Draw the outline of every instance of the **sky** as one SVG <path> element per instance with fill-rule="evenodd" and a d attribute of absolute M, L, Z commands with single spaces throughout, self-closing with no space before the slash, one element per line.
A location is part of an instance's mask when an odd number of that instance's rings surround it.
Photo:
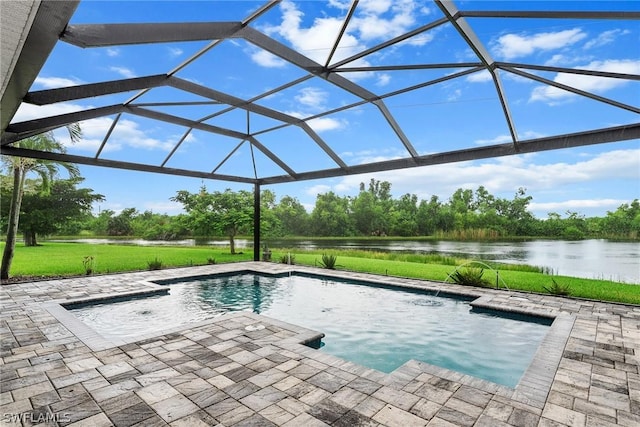
<path fill-rule="evenodd" d="M 357 196 L 359 184 L 374 179 L 391 182 L 394 198 L 410 192 L 427 201 L 434 194 L 445 200 L 457 189 L 485 187 L 492 195 L 512 199 L 519 187 L 533 198 L 529 208 L 539 219 L 554 213 L 577 212 L 586 216 L 600 216 L 640 197 L 640 140 L 635 140 L 491 159 L 268 186 L 279 197 L 294 196 L 310 211 L 318 194 L 332 191 L 341 196 Z M 491 56 L 499 61 L 577 68 L 640 75 L 640 24 L 636 20 L 467 19 Z M 418 90 L 385 98 L 385 104 L 420 155 L 510 142 L 509 131 L 489 72 L 477 72 Z M 99 157 L 109 159 L 160 164 L 170 156 L 166 166 L 210 171 L 216 166 L 221 174 L 241 171 L 246 176 L 265 176 L 280 175 L 283 171 L 249 145 L 229 138 L 193 130 L 172 156 L 170 151 L 185 133 L 183 128 L 124 113 Z M 209 43 L 180 43 L 83 49 L 59 42 L 33 84 L 32 91 L 170 72 Z M 506 72 L 500 74 L 519 139 L 523 140 L 638 122 L 638 114 Z M 226 40 L 177 72 L 178 77 L 247 100 L 307 73 L 241 38 Z M 86 166 L 80 166 L 85 186 L 106 197 L 93 211 L 133 208 L 172 215 L 182 212 L 182 206 L 170 200 L 180 189 L 195 192 L 204 184 L 209 191 L 252 190 L 251 185 Z M 250 26 L 324 65 L 350 5 L 345 0 L 293 2 L 283 0 Z M 264 3 L 255 1 L 122 1 L 84 1 L 78 6 L 71 24 L 138 22 L 198 22 L 242 20 Z M 407 151 L 376 108 L 366 104 L 309 121 L 310 127 L 349 165 L 407 157 Z M 332 64 L 441 17 L 443 13 L 430 1 L 396 0 L 361 1 L 332 58 Z M 477 57 L 449 23 L 344 65 L 349 67 L 400 64 L 477 62 Z M 356 102 L 358 98 L 319 78 L 314 78 L 262 99 L 257 104 L 300 118 Z M 261 133 L 257 139 L 297 171 L 336 166 L 300 129 L 290 126 L 280 131 Z M 530 73 L 638 108 L 640 101 L 640 81 L 526 70 Z M 415 71 L 345 72 L 340 74 L 371 92 L 384 94 L 461 70 L 451 68 Z M 640 10 L 640 2 L 457 1 L 460 9 L 481 10 Z M 12 122 L 124 102 L 137 93 L 130 92 L 91 99 L 63 102 L 42 107 L 22 104 Z M 94 156 L 115 119 L 115 115 L 80 123 L 84 139 L 67 147 L 70 154 Z M 206 123 L 239 131 L 259 132 L 277 125 L 275 120 L 237 110 L 214 117 Z M 198 101 L 202 98 L 162 86 L 140 96 L 135 102 L 148 104 L 161 101 Z M 196 119 L 223 110 L 220 104 L 183 107 L 147 107 Z M 65 132 L 57 131 L 55 137 L 67 142 Z"/>

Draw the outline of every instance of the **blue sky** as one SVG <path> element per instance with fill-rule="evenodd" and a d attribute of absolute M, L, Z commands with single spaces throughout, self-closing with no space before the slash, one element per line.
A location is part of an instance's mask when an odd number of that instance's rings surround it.
<path fill-rule="evenodd" d="M 274 191 L 277 196 L 296 196 L 305 206 L 312 207 L 318 194 L 330 191 L 355 197 L 360 183 L 374 179 L 391 181 L 395 198 L 409 192 L 424 200 L 435 194 L 446 200 L 459 187 L 476 189 L 481 184 L 496 196 L 511 198 L 520 186 L 534 199 L 530 210 L 543 219 L 550 212 L 576 211 L 588 216 L 601 215 L 640 196 L 640 140 L 484 160 L 262 187 Z M 640 74 L 640 24 L 636 21 L 569 20 L 468 18 L 476 33 L 495 60 Z M 481 72 L 385 99 L 385 104 L 420 155 L 509 142 L 509 131 L 488 72 Z M 58 43 L 33 85 L 32 90 L 167 73 L 208 44 L 204 42 L 85 49 Z M 521 140 L 639 122 L 637 114 L 502 71 L 501 76 L 518 135 Z M 199 60 L 177 71 L 176 76 L 246 100 L 307 73 L 242 39 L 230 39 L 205 53 Z M 182 207 L 168 200 L 179 190 L 197 191 L 203 183 L 211 191 L 229 188 L 252 190 L 250 185 L 83 166 L 84 185 L 107 197 L 97 208 L 117 211 L 129 207 L 176 215 Z M 252 27 L 324 65 L 350 3 L 342 0 L 283 2 L 252 23 Z M 127 1 L 81 1 L 71 23 L 76 24 L 132 22 L 177 22 L 240 21 L 264 3 L 252 1 Z M 405 149 L 374 107 L 364 105 L 310 121 L 310 125 L 348 165 L 408 156 Z M 439 18 L 443 13 L 430 1 L 362 0 L 334 55 L 332 63 Z M 161 164 L 184 133 L 184 128 L 124 114 L 100 156 L 107 159 Z M 444 25 L 348 64 L 352 67 L 410 63 L 469 62 L 478 60 L 451 25 Z M 194 130 L 170 159 L 166 166 L 210 171 L 219 164 L 219 173 L 243 171 L 246 176 L 254 176 L 250 146 L 244 144 L 222 163 L 239 141 Z M 322 79 L 314 78 L 257 102 L 261 105 L 300 118 L 355 102 L 357 98 Z M 330 159 L 296 127 L 260 135 L 261 142 L 300 172 L 333 165 Z M 527 72 L 636 107 L 640 104 L 640 82 L 590 76 L 530 71 Z M 640 2 L 458 1 L 461 10 L 545 10 L 640 10 Z M 456 72 L 455 68 L 417 71 L 346 72 L 342 75 L 374 93 L 384 93 Z M 137 93 L 133 92 L 39 107 L 23 104 L 13 121 L 18 121 L 124 102 Z M 81 123 L 84 140 L 67 148 L 70 154 L 94 155 L 115 117 L 107 117 Z M 210 119 L 209 124 L 252 133 L 279 124 L 273 120 L 253 114 L 248 123 L 245 111 L 237 110 Z M 162 100 L 195 101 L 202 99 L 165 86 L 141 95 L 135 102 L 152 103 Z M 223 105 L 162 107 L 157 110 L 198 119 L 221 110 Z M 254 152 L 259 176 L 277 175 L 283 173 L 264 156 Z M 64 132 L 56 135 L 64 141 Z"/>

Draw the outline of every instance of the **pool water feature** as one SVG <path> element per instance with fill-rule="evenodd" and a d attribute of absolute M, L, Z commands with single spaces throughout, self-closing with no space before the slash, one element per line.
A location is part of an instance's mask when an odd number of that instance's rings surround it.
<path fill-rule="evenodd" d="M 183 324 L 212 318 L 231 311 L 247 310 L 325 333 L 320 350 L 355 363 L 389 373 L 409 360 L 414 359 L 514 388 L 531 361 L 550 324 L 552 319 L 532 317 L 516 318 L 503 312 L 472 309 L 470 299 L 441 293 L 437 296 L 424 291 L 386 287 L 363 282 L 349 283 L 323 277 L 294 274 L 281 277 L 251 274 L 200 277 L 160 282 L 170 288 L 169 294 L 118 302 L 69 307 L 75 315 L 106 338 L 131 338 Z"/>

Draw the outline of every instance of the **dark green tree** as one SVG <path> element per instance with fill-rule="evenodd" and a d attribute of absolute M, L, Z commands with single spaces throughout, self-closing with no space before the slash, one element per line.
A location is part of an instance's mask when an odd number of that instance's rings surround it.
<path fill-rule="evenodd" d="M 148 210 L 142 213 L 131 217 L 131 225 L 133 230 L 133 234 L 147 240 L 163 240 L 168 241 L 182 239 L 189 236 L 190 232 L 182 220 L 182 215 L 170 216 L 166 214 L 158 214 Z"/>
<path fill-rule="evenodd" d="M 261 208 L 260 210 L 261 216 L 260 220 L 261 234 L 266 237 L 272 237 L 281 236 L 283 232 L 282 227 L 281 219 L 276 212 L 276 194 L 270 190 L 262 190 L 260 198 Z"/>
<path fill-rule="evenodd" d="M 109 217 L 107 225 L 107 235 L 112 236 L 134 236 L 133 219 L 138 213 L 135 208 L 124 208 L 119 215 Z"/>
<path fill-rule="evenodd" d="M 472 190 L 459 188 L 454 193 L 449 200 L 449 205 L 454 217 L 454 228 L 458 230 L 465 230 L 474 226 L 475 213 L 476 207 Z"/>
<path fill-rule="evenodd" d="M 509 235 L 520 236 L 531 235 L 533 230 L 535 230 L 535 219 L 532 214 L 528 210 L 528 206 L 533 197 L 526 195 L 526 189 L 520 187 L 516 192 L 513 200 L 509 201 L 505 199 L 496 199 L 496 207 L 498 214 L 504 218 L 506 227 Z"/>
<path fill-rule="evenodd" d="M 395 206 L 391 214 L 391 231 L 393 235 L 404 236 L 416 236 L 418 233 L 418 225 L 417 221 L 418 215 L 418 200 L 416 195 L 412 194 L 404 194 L 400 199 L 395 202 Z"/>
<path fill-rule="evenodd" d="M 447 231 L 451 229 L 453 225 L 453 216 L 448 206 L 443 204 L 436 195 L 433 195 L 428 202 L 424 200 L 420 201 L 417 214 L 418 229 L 419 235 L 432 235 L 437 231 Z"/>
<path fill-rule="evenodd" d="M 37 235 L 47 235 L 57 233 L 67 224 L 84 218 L 91 210 L 93 203 L 105 200 L 103 195 L 93 193 L 93 189 L 76 187 L 84 181 L 83 177 L 64 180 L 55 180 L 51 183 L 50 191 L 46 193 L 31 192 L 23 195 L 20 229 L 22 230 L 26 246 L 37 246 Z"/>
<path fill-rule="evenodd" d="M 623 237 L 638 238 L 640 235 L 640 202 L 637 198 L 630 203 L 621 204 L 614 212 L 608 211 L 602 222 L 602 230 L 606 235 L 614 237 Z"/>
<path fill-rule="evenodd" d="M 371 179 L 367 188 L 364 183 L 360 183 L 360 190 L 358 195 L 351 200 L 351 213 L 352 221 L 357 232 L 362 235 L 387 235 L 390 231 L 392 219 L 392 211 L 394 207 L 394 202 L 391 193 L 391 184 L 387 181 L 382 181 Z"/>
<path fill-rule="evenodd" d="M 353 235 L 353 229 L 349 209 L 349 200 L 345 197 L 341 197 L 332 192 L 318 195 L 316 200 L 315 207 L 311 215 L 311 220 L 314 234 L 320 236 L 349 236 Z"/>
<path fill-rule="evenodd" d="M 300 236 L 309 234 L 309 215 L 298 199 L 290 196 L 283 196 L 274 209 L 275 214 L 280 222 L 281 230 L 280 235 L 287 235 Z"/>
<path fill-rule="evenodd" d="M 364 235 L 380 234 L 382 232 L 381 228 L 383 225 L 382 215 L 383 217 L 382 207 L 376 203 L 375 196 L 372 192 L 361 190 L 359 194 L 351 202 L 352 219 L 355 227 L 359 234 Z"/>
<path fill-rule="evenodd" d="M 87 223 L 87 228 L 91 231 L 96 235 L 101 236 L 105 236 L 109 233 L 107 233 L 109 221 L 116 213 L 112 210 L 106 209 L 100 211 L 97 216 L 93 216 Z"/>
<path fill-rule="evenodd" d="M 253 193 L 243 190 L 237 192 L 227 189 L 223 192 L 208 193 L 204 185 L 198 193 L 190 193 L 184 190 L 178 191 L 176 196 L 170 199 L 182 203 L 187 214 L 188 223 L 197 235 L 204 237 L 213 235 L 217 232 L 228 236 L 232 255 L 235 254 L 235 237 L 242 231 L 248 232 L 253 222 Z"/>

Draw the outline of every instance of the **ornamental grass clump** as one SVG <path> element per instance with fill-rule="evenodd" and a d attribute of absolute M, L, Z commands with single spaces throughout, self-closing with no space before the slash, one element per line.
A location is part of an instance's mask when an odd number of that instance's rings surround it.
<path fill-rule="evenodd" d="M 323 268 L 330 269 L 335 269 L 336 267 L 337 256 L 333 255 L 331 255 L 323 254 L 320 262 L 320 266 Z"/>
<path fill-rule="evenodd" d="M 154 260 L 150 261 L 147 262 L 148 266 L 148 270 L 158 270 L 162 269 L 163 264 L 161 263 L 163 262 L 156 257 Z"/>
<path fill-rule="evenodd" d="M 467 286 L 486 287 L 490 287 L 491 283 L 487 279 L 483 278 L 484 269 L 478 268 L 466 268 L 462 269 L 457 269 L 454 273 L 450 275 L 451 279 L 457 284 Z"/>
<path fill-rule="evenodd" d="M 295 255 L 293 254 L 287 253 L 289 254 L 282 255 L 280 258 L 280 263 L 283 264 L 294 265 L 295 263 Z"/>
<path fill-rule="evenodd" d="M 552 277 L 552 284 L 549 286 L 542 286 L 548 293 L 555 295 L 564 296 L 568 296 L 571 294 L 571 290 L 570 285 L 566 284 L 561 284 L 555 281 Z"/>
<path fill-rule="evenodd" d="M 93 273 L 95 265 L 95 260 L 93 256 L 85 256 L 82 263 L 84 268 L 85 272 L 86 275 L 90 275 Z"/>

